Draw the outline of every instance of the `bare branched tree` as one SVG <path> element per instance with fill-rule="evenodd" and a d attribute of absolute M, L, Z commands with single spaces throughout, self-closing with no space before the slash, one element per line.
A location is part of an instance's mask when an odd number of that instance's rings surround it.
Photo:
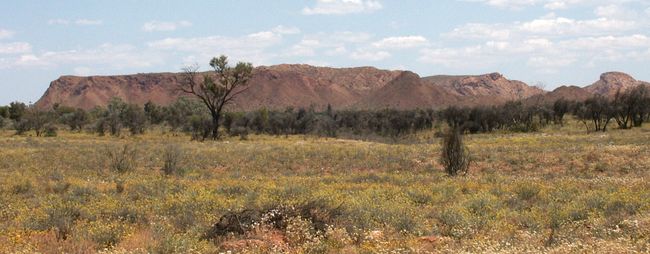
<path fill-rule="evenodd" d="M 216 140 L 220 138 L 218 130 L 220 120 L 224 107 L 233 101 L 235 97 L 244 92 L 248 89 L 247 83 L 252 76 L 253 67 L 251 63 L 246 63 L 240 62 L 234 67 L 229 66 L 227 57 L 222 54 L 219 58 L 215 57 L 209 62 L 214 71 L 214 75 L 208 74 L 201 75 L 198 71 L 198 66 L 196 65 L 183 68 L 183 76 L 179 88 L 182 92 L 193 95 L 199 99 L 209 110 L 212 120 L 212 138 Z"/>

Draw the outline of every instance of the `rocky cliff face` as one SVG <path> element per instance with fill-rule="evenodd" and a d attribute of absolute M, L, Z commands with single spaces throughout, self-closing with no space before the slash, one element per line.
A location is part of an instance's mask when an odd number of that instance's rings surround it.
<path fill-rule="evenodd" d="M 289 106 L 296 107 L 308 107 L 312 105 L 324 108 L 329 104 L 336 108 L 379 108 L 390 107 L 406 109 L 413 108 L 433 108 L 457 105 L 499 104 L 509 100 L 521 99 L 545 93 L 540 89 L 529 86 L 522 82 L 509 80 L 499 73 L 474 76 L 435 76 L 423 78 L 412 72 L 382 70 L 371 67 L 345 68 L 316 67 L 307 65 L 277 65 L 257 67 L 249 84 L 250 88 L 236 99 L 231 108 L 238 110 L 252 110 L 264 107 L 275 109 L 282 109 Z M 43 96 L 36 104 L 39 108 L 50 108 L 57 103 L 68 106 L 88 109 L 98 106 L 105 106 L 112 97 L 119 97 L 130 103 L 143 104 L 149 101 L 163 105 L 169 104 L 182 95 L 177 89 L 182 74 L 176 73 L 152 73 L 131 75 L 82 77 L 64 76 L 52 82 Z"/>
<path fill-rule="evenodd" d="M 439 86 L 444 90 L 449 92 L 452 96 L 456 97 L 456 103 L 466 106 L 481 105 L 491 105 L 504 103 L 508 101 L 515 100 L 524 99 L 535 95 L 544 94 L 545 91 L 536 87 L 530 86 L 520 81 L 513 80 L 509 80 L 499 73 L 488 74 L 475 76 L 433 76 L 424 78 L 424 82 Z"/>
<path fill-rule="evenodd" d="M 639 85 L 645 85 L 650 87 L 650 83 L 642 81 L 638 81 L 629 75 L 621 72 L 609 72 L 601 74 L 601 75 L 599 80 L 592 84 L 583 88 L 575 86 L 561 86 L 552 91 L 545 94 L 530 97 L 527 101 L 530 104 L 549 104 L 554 102 L 559 99 L 565 99 L 570 100 L 583 101 L 594 95 L 602 95 L 606 97 L 614 97 L 617 91 L 625 91 L 628 89 L 636 87 Z"/>
<path fill-rule="evenodd" d="M 42 97 L 36 104 L 37 107 L 44 108 L 49 108 L 56 103 L 63 105 L 87 109 L 90 109 L 96 106 L 105 106 L 112 97 L 119 97 L 130 103 L 143 104 L 149 101 L 160 104 L 166 104 L 173 101 L 178 97 L 178 93 L 174 88 L 178 81 L 181 75 L 170 73 L 157 73 L 155 74 L 141 74 L 118 76 L 99 76 L 87 77 L 63 76 L 56 80 L 51 82 L 50 86 Z"/>
<path fill-rule="evenodd" d="M 606 96 L 614 96 L 618 90 L 624 91 L 642 84 L 649 85 L 650 83 L 638 81 L 629 75 L 625 73 L 619 72 L 609 72 L 603 73 L 600 77 L 600 79 L 593 84 L 589 86 L 585 87 L 585 91 L 589 92 L 591 94 L 600 94 Z"/>

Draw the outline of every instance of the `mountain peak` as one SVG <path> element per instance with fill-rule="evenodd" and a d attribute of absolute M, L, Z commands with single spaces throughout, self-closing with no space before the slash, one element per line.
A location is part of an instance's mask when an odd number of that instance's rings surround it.
<path fill-rule="evenodd" d="M 635 82 L 637 81 L 633 77 L 628 74 L 621 72 L 607 72 L 600 75 L 600 80 L 608 83 L 625 82 Z"/>
<path fill-rule="evenodd" d="M 593 84 L 589 86 L 585 87 L 585 90 L 592 94 L 598 94 L 606 96 L 612 96 L 618 91 L 624 91 L 631 88 L 635 87 L 641 84 L 648 84 L 642 81 L 638 81 L 629 75 L 625 73 L 621 72 L 607 72 L 600 75 L 600 79 Z"/>
<path fill-rule="evenodd" d="M 287 107 L 324 107 L 329 104 L 336 108 L 382 108 L 388 106 L 405 109 L 412 108 L 434 108 L 452 105 L 494 105 L 543 93 L 540 89 L 529 86 L 522 82 L 508 79 L 498 72 L 471 76 L 438 76 L 422 78 L 416 73 L 408 71 L 383 70 L 371 67 L 334 68 L 330 67 L 319 67 L 303 64 L 283 64 L 270 66 L 260 66 L 254 69 L 249 85 L 250 89 L 234 100 L 231 110 L 254 110 L 264 107 L 271 109 L 283 109 Z M 171 104 L 181 95 L 177 88 L 181 79 L 181 73 L 149 73 L 128 75 L 79 77 L 71 76 L 63 76 L 53 82 L 44 95 L 36 104 L 39 108 L 48 109 L 57 103 L 67 106 L 89 109 L 98 106 L 105 106 L 111 98 L 118 97 L 127 102 L 141 105 L 149 101 L 163 105 Z"/>

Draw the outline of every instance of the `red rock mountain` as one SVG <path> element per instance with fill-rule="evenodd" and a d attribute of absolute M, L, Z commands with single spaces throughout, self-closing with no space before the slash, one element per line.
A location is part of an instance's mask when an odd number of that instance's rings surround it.
<path fill-rule="evenodd" d="M 602 95 L 608 97 L 613 97 L 619 89 L 622 91 L 642 85 L 646 85 L 650 87 L 650 83 L 642 81 L 638 81 L 629 75 L 621 72 L 609 72 L 601 74 L 601 75 L 599 80 L 592 84 L 583 88 L 575 86 L 561 86 L 550 92 L 528 98 L 527 101 L 530 104 L 549 104 L 554 102 L 559 99 L 565 99 L 570 100 L 583 101 L 596 94 Z"/>
<path fill-rule="evenodd" d="M 257 67 L 249 84 L 250 88 L 237 98 L 233 107 L 237 110 L 253 110 L 262 107 L 281 109 L 288 106 L 299 107 L 307 107 L 311 106 L 324 107 L 329 104 L 336 108 L 379 108 L 390 107 L 406 109 L 411 108 L 433 108 L 456 105 L 498 104 L 509 100 L 522 99 L 546 93 L 543 90 L 529 86 L 522 82 L 509 80 L 497 73 L 474 76 L 435 76 L 422 78 L 413 72 L 381 70 L 372 67 L 340 68 L 317 67 L 306 65 L 278 65 Z M 88 109 L 98 106 L 104 106 L 113 97 L 119 97 L 130 103 L 143 104 L 149 101 L 163 105 L 169 104 L 182 95 L 177 89 L 181 75 L 177 73 L 152 73 L 131 75 L 82 77 L 64 76 L 52 82 L 43 96 L 36 104 L 40 108 L 50 108 L 57 103 L 68 106 Z"/>
<path fill-rule="evenodd" d="M 585 87 L 585 91 L 589 92 L 591 94 L 600 94 L 606 96 L 614 96 L 618 90 L 624 91 L 628 89 L 636 87 L 639 85 L 650 85 L 650 83 L 642 81 L 638 81 L 629 75 L 621 72 L 610 72 L 601 74 L 600 79 L 593 84 L 589 86 Z"/>
<path fill-rule="evenodd" d="M 478 76 L 447 76 L 443 75 L 427 77 L 423 79 L 426 83 L 434 84 L 439 86 L 450 93 L 455 99 L 456 103 L 465 106 L 500 104 L 513 100 L 525 99 L 535 95 L 543 94 L 546 92 L 539 88 L 530 86 L 520 81 L 507 80 L 501 73 L 493 73 Z"/>

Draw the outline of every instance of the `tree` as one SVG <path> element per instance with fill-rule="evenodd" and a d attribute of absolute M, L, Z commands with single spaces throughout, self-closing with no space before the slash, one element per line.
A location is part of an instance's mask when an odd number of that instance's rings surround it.
<path fill-rule="evenodd" d="M 210 66 L 214 69 L 214 75 L 205 74 L 200 78 L 197 65 L 183 68 L 184 74 L 179 87 L 182 92 L 195 96 L 206 106 L 210 113 L 212 120 L 212 139 L 219 139 L 219 123 L 224 107 L 235 99 L 237 95 L 241 94 L 247 90 L 247 84 L 252 76 L 253 67 L 251 63 L 246 63 L 240 62 L 234 67 L 229 66 L 227 57 L 223 55 L 217 58 L 213 58 L 210 62 Z"/>
<path fill-rule="evenodd" d="M 68 125 L 69 126 L 71 131 L 82 131 L 85 125 L 88 124 L 89 120 L 89 115 L 87 112 L 80 108 L 78 108 L 71 112 L 68 112 L 63 114 L 59 116 L 60 121 L 64 124 Z"/>
<path fill-rule="evenodd" d="M 19 121 L 25 113 L 27 109 L 27 105 L 23 103 L 19 102 L 11 102 L 8 109 L 9 113 L 9 118 L 15 121 Z"/>
<path fill-rule="evenodd" d="M 646 116 L 650 114 L 650 93 L 646 85 L 640 85 L 635 88 L 629 91 L 630 95 L 630 100 L 633 105 L 631 112 L 631 116 L 634 127 L 641 127 Z"/>
<path fill-rule="evenodd" d="M 102 136 L 107 129 L 112 136 L 119 136 L 121 132 L 123 125 L 125 112 L 127 111 L 128 105 L 121 100 L 120 98 L 114 97 L 109 102 L 105 110 L 98 110 L 94 113 L 100 115 L 96 125 L 95 130 Z"/>
<path fill-rule="evenodd" d="M 470 158 L 468 150 L 463 143 L 462 136 L 460 128 L 453 128 L 448 131 L 443 140 L 441 159 L 441 163 L 444 167 L 447 174 L 451 176 L 456 176 L 459 174 L 466 174 L 468 170 L 470 162 Z"/>
<path fill-rule="evenodd" d="M 150 123 L 154 125 L 162 123 L 164 120 L 164 116 L 162 107 L 159 106 L 150 101 L 148 101 L 144 106 L 144 112 L 146 113 L 147 119 Z"/>
<path fill-rule="evenodd" d="M 9 106 L 0 106 L 0 118 L 9 118 Z"/>
<path fill-rule="evenodd" d="M 556 100 L 553 105 L 553 111 L 554 121 L 561 126 L 563 126 L 564 122 L 563 120 L 564 116 L 569 110 L 569 101 L 563 98 Z"/>
<path fill-rule="evenodd" d="M 51 123 L 54 119 L 53 112 L 39 110 L 33 107 L 29 107 L 21 116 L 20 120 L 17 121 L 15 127 L 18 135 L 22 134 L 27 131 L 34 130 L 37 137 L 39 137 L 50 128 Z"/>
<path fill-rule="evenodd" d="M 594 131 L 601 131 L 605 132 L 609 123 L 613 117 L 613 112 L 611 108 L 610 102 L 606 98 L 601 95 L 596 95 L 593 97 L 588 99 L 583 103 L 576 106 L 574 114 L 587 128 L 589 130 L 587 122 L 591 121 L 594 127 Z"/>
<path fill-rule="evenodd" d="M 173 131 L 180 129 L 184 131 L 189 132 L 191 128 L 191 117 L 199 115 L 207 115 L 205 108 L 202 103 L 195 100 L 191 100 L 185 97 L 181 97 L 175 102 L 169 105 L 164 108 L 164 118 L 167 123 Z"/>
<path fill-rule="evenodd" d="M 637 106 L 634 104 L 638 103 L 630 92 L 622 92 L 621 89 L 618 89 L 612 102 L 612 111 L 614 118 L 620 129 L 628 129 L 628 126 L 631 121 L 633 113 L 633 109 Z"/>
<path fill-rule="evenodd" d="M 135 104 L 128 104 L 122 113 L 121 118 L 123 122 L 124 126 L 126 126 L 129 130 L 132 135 L 144 134 L 147 123 L 147 117 L 146 113 L 143 108 Z"/>

